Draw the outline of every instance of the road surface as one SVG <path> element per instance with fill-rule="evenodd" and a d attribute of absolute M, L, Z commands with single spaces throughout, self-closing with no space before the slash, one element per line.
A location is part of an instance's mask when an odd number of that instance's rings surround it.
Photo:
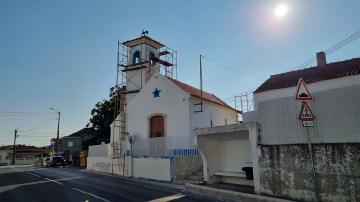
<path fill-rule="evenodd" d="M 20 167 L 0 168 L 0 201 L 5 201 L 9 202 L 14 201 L 28 201 L 26 202 L 34 201 L 38 202 L 43 201 L 60 202 L 98 201 L 102 202 L 115 201 L 149 201 L 158 202 L 175 201 L 173 202 L 208 201 L 219 202 L 219 199 L 214 199 L 203 196 L 188 193 L 176 188 L 172 186 L 164 186 L 125 179 L 96 173 L 84 172 L 84 170 L 69 168 L 51 168 L 29 167 Z"/>

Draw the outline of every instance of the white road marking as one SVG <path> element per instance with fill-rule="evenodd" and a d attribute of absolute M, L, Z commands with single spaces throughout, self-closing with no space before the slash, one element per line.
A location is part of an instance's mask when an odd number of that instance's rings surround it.
<path fill-rule="evenodd" d="M 50 181 L 39 181 L 35 182 L 25 183 L 12 185 L 4 186 L 0 187 L 0 193 L 2 193 L 10 190 L 13 189 L 23 186 L 33 185 L 45 183 L 47 183 Z"/>
<path fill-rule="evenodd" d="M 8 191 L 12 189 L 14 189 L 22 186 L 26 186 L 39 184 L 52 182 L 59 183 L 58 181 L 64 181 L 76 179 L 81 178 L 83 177 L 73 177 L 71 178 L 65 178 L 54 180 L 50 180 L 52 179 L 44 178 L 47 180 L 33 182 L 18 184 L 11 185 L 5 186 L 0 187 L 0 193 Z M 60 183 L 61 185 L 63 184 L 61 183 Z"/>
<path fill-rule="evenodd" d="M 63 185 L 63 184 L 55 180 L 54 180 L 47 178 L 43 178 L 51 182 L 58 183 L 56 184 L 62 185 Z"/>
<path fill-rule="evenodd" d="M 41 176 L 30 172 L 24 172 L 24 173 L 28 174 L 41 178 Z"/>
<path fill-rule="evenodd" d="M 110 202 L 110 201 L 104 198 L 98 196 L 94 194 L 81 190 L 82 189 L 72 188 L 75 190 L 80 192 L 91 196 L 98 199 L 108 202 Z"/>
<path fill-rule="evenodd" d="M 156 199 L 155 199 L 147 202 L 166 202 L 182 198 L 186 196 L 187 195 L 185 195 L 178 193 L 180 194 L 177 194 L 169 196 Z"/>

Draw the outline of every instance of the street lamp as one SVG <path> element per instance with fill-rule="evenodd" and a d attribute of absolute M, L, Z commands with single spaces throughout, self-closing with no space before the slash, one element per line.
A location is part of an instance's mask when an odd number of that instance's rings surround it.
<path fill-rule="evenodd" d="M 56 154 L 58 153 L 59 149 L 59 132 L 60 118 L 60 111 L 53 108 L 49 108 L 49 109 L 54 111 L 58 113 L 58 119 L 57 132 L 56 147 L 56 151 L 55 149 Z"/>

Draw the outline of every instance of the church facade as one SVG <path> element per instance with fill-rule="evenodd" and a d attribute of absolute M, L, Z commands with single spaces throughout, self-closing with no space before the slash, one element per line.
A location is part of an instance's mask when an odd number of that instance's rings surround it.
<path fill-rule="evenodd" d="M 126 88 L 124 92 L 126 100 L 126 105 L 112 125 L 112 134 L 110 146 L 112 151 L 112 172 L 122 175 L 168 181 L 186 180 L 190 176 L 197 175 L 202 177 L 203 161 L 201 153 L 198 149 L 194 129 L 199 128 L 235 124 L 238 112 L 213 94 L 205 92 L 177 80 L 165 71 L 161 71 L 162 66 L 170 65 L 159 57 L 167 51 L 159 51 L 163 45 L 147 36 L 142 37 L 122 43 L 128 47 L 128 60 L 123 71 L 126 75 Z M 114 158 L 117 152 L 121 152 L 118 147 L 125 153 L 125 158 Z M 113 127 L 123 123 L 124 126 Z"/>

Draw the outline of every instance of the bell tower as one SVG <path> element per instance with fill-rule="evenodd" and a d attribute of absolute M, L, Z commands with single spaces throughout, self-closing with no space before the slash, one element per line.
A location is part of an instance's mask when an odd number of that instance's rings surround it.
<path fill-rule="evenodd" d="M 140 91 L 144 84 L 156 73 L 160 72 L 159 53 L 161 51 L 159 50 L 165 46 L 159 42 L 152 39 L 146 35 L 146 32 L 143 32 L 141 37 L 131 40 L 124 42 L 123 45 L 127 47 L 128 51 L 128 60 L 124 67 L 122 71 L 126 73 L 126 90 L 130 93 L 135 93 L 138 91 Z"/>
<path fill-rule="evenodd" d="M 160 72 L 165 75 L 169 77 L 174 77 L 174 70 L 177 64 L 177 52 L 167 47 L 163 44 L 153 39 L 148 36 L 148 31 L 142 31 L 141 36 L 135 39 L 129 40 L 119 44 L 119 50 L 122 49 L 118 53 L 118 72 L 121 71 L 122 75 L 121 87 L 126 86 L 126 91 L 122 93 L 128 94 L 127 95 L 128 101 L 133 96 L 128 96 L 130 94 L 135 94 L 140 91 L 153 75 Z"/>

